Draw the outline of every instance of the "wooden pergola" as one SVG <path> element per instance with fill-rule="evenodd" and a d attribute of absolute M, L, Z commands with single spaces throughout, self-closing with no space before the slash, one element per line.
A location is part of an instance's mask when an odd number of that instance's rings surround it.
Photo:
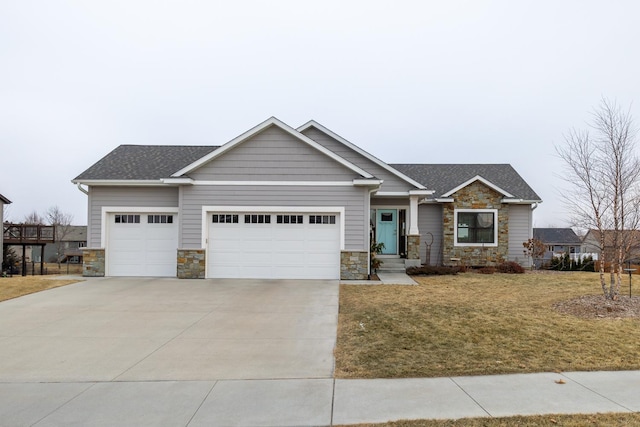
<path fill-rule="evenodd" d="M 26 277 L 26 261 L 25 252 L 26 246 L 40 246 L 43 253 L 44 247 L 47 243 L 55 243 L 55 226 L 43 225 L 21 224 L 17 224 L 3 223 L 3 246 L 22 246 L 22 275 Z M 44 273 L 44 257 L 41 257 L 40 264 L 40 274 Z"/>

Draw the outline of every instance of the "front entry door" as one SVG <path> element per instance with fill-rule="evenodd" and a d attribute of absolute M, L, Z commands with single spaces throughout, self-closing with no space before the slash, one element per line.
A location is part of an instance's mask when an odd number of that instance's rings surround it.
<path fill-rule="evenodd" d="M 386 255 L 393 255 L 397 254 L 397 209 L 377 209 L 376 220 L 376 237 L 377 243 L 384 243 L 384 247 L 381 254 Z"/>

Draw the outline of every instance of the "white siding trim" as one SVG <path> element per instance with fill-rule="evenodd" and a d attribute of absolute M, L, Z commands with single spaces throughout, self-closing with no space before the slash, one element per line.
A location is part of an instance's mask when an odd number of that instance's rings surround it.
<path fill-rule="evenodd" d="M 201 237 L 202 248 L 207 248 L 208 243 L 209 227 L 208 214 L 212 212 L 280 212 L 313 213 L 317 212 L 322 213 L 335 213 L 340 215 L 340 251 L 345 249 L 345 207 L 324 207 L 320 206 L 316 207 L 304 206 L 299 207 L 291 206 L 202 206 L 202 239 Z"/>
<path fill-rule="evenodd" d="M 497 247 L 498 245 L 498 209 L 454 209 L 454 246 L 461 247 Z M 458 225 L 458 212 L 467 213 L 481 213 L 490 212 L 494 214 L 494 243 L 458 243 L 457 237 Z"/>
<path fill-rule="evenodd" d="M 271 126 L 276 126 L 286 132 L 346 167 L 366 178 L 374 178 L 371 174 L 322 146 L 322 145 L 311 139 L 274 117 L 272 117 L 237 137 L 210 153 L 173 174 L 172 177 L 178 177 L 193 170 L 214 159 L 219 157 L 236 146 Z"/>
<path fill-rule="evenodd" d="M 354 182 L 350 181 L 194 181 L 192 185 L 219 186 L 354 186 Z"/>

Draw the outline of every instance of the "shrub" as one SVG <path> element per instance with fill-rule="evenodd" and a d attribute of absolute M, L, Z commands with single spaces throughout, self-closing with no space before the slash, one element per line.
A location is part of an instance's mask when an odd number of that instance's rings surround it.
<path fill-rule="evenodd" d="M 497 268 L 488 266 L 489 267 L 483 267 L 476 270 L 477 273 L 484 274 L 494 274 L 496 271 L 496 269 Z"/>
<path fill-rule="evenodd" d="M 501 273 L 514 274 L 524 274 L 525 270 L 521 265 L 516 262 L 510 261 L 507 262 L 503 262 L 497 266 L 497 271 Z"/>
<path fill-rule="evenodd" d="M 411 267 L 407 268 L 406 272 L 410 275 L 456 275 L 460 271 L 459 267 L 433 266 L 421 266 L 419 267 Z"/>

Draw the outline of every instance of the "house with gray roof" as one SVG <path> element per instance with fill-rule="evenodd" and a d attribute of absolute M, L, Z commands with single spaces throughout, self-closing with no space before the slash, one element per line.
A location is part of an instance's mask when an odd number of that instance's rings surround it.
<path fill-rule="evenodd" d="M 570 228 L 533 228 L 533 238 L 545 244 L 546 250 L 542 260 L 550 260 L 555 256 L 561 256 L 569 253 L 571 258 L 575 260 L 581 257 L 582 249 L 582 239 Z"/>
<path fill-rule="evenodd" d="M 409 266 L 424 264 L 484 266 L 510 260 L 528 265 L 521 244 L 532 237 L 533 210 L 542 200 L 509 164 L 388 164 L 313 120 L 295 129 L 273 117 L 224 144 L 207 146 L 121 145 L 72 180 L 88 197 L 87 248 L 83 249 L 85 276 L 168 276 L 184 278 L 257 278 L 366 279 L 369 274 L 369 253 L 372 242 L 383 243 L 382 253 L 378 255 L 384 262 Z"/>

